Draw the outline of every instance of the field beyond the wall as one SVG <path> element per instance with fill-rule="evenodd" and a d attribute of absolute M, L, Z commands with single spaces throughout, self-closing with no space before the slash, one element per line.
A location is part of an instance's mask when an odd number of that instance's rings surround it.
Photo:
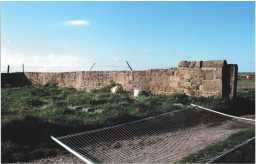
<path fill-rule="evenodd" d="M 188 108 L 189 104 L 193 103 L 231 114 L 240 116 L 247 115 L 254 115 L 254 88 L 247 88 L 243 86 L 245 82 L 238 81 L 238 99 L 227 103 L 223 99 L 211 97 L 207 98 L 199 97 L 191 97 L 181 94 L 165 96 L 158 95 L 158 96 L 151 95 L 145 96 L 133 97 L 132 93 L 124 91 L 113 95 L 110 91 L 111 86 L 89 92 L 76 90 L 71 88 L 60 88 L 53 84 L 48 84 L 44 86 L 35 85 L 12 88 L 2 88 L 1 107 L 2 121 L 2 137 L 1 154 L 2 162 L 25 162 L 54 157 L 65 156 L 65 151 L 56 144 L 50 138 L 51 135 L 56 136 L 60 136 L 118 124 L 156 115 L 167 112 L 182 110 Z"/>

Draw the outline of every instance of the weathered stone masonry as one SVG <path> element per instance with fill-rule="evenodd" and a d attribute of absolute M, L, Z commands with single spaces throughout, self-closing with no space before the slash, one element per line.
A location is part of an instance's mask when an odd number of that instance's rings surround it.
<path fill-rule="evenodd" d="M 32 72 L 22 73 L 1 74 L 2 79 L 1 83 L 3 88 L 11 84 L 14 86 L 20 86 L 33 83 L 40 84 L 45 84 L 49 82 L 57 83 L 59 86 L 75 88 L 79 90 L 89 90 L 103 87 L 108 85 L 113 81 L 122 85 L 127 90 L 132 90 L 135 88 L 149 91 L 155 94 L 160 94 L 183 93 L 194 96 L 212 96 L 223 97 L 231 99 L 235 97 L 236 95 L 237 76 L 238 68 L 236 64 L 229 64 L 225 61 L 193 61 L 195 62 L 181 61 L 177 68 L 167 69 L 156 69 L 141 71 L 95 71 L 87 72 L 83 71 L 79 72 L 49 73 Z"/>
<path fill-rule="evenodd" d="M 167 69 L 155 69 L 140 71 L 94 71 L 86 72 L 88 71 L 74 72 L 52 73 L 30 72 L 25 73 L 25 77 L 33 83 L 40 84 L 45 84 L 49 82 L 53 82 L 63 87 L 72 87 L 81 90 L 90 90 L 103 87 L 109 85 L 112 81 L 121 84 L 124 89 L 131 91 L 135 88 L 141 89 L 152 92 L 154 94 L 161 94 L 184 93 L 193 96 L 202 96 L 206 97 L 211 96 L 222 97 L 231 99 L 235 97 L 236 93 L 237 73 L 238 69 L 237 65 L 229 64 L 225 61 L 181 61 L 177 68 Z"/>

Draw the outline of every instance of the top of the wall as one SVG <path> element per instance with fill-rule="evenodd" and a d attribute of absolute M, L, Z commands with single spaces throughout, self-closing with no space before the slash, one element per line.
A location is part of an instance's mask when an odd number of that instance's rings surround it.
<path fill-rule="evenodd" d="M 178 67 L 194 68 L 209 67 L 215 67 L 220 68 L 218 67 L 223 67 L 227 64 L 226 60 L 220 60 L 204 61 L 188 61 L 184 60 L 186 61 L 181 61 L 178 65 Z"/>
<path fill-rule="evenodd" d="M 222 68 L 228 65 L 232 65 L 231 64 L 227 64 L 226 60 L 219 60 L 201 61 L 189 61 L 186 60 L 179 62 L 178 67 L 163 68 L 153 69 L 141 70 L 137 70 L 131 71 L 134 72 L 143 72 L 148 71 L 146 72 L 155 71 L 164 71 L 169 70 L 167 71 L 174 70 L 175 70 L 179 68 Z M 93 73 L 91 74 L 98 73 L 103 73 L 101 74 L 108 73 L 124 73 L 131 72 L 130 70 L 111 71 L 107 71 L 107 70 L 105 71 L 81 71 L 63 72 L 26 72 L 24 73 L 34 74 L 32 73 L 38 74 L 36 73 L 45 74 L 58 74 L 75 73 L 73 74 L 80 73 Z M 20 74 L 18 73 L 24 74 L 20 72 L 12 72 L 12 74 Z M 9 73 L 1 73 L 1 75 L 5 75 Z M 237 65 L 234 65 L 234 67 L 236 66 L 237 68 Z"/>

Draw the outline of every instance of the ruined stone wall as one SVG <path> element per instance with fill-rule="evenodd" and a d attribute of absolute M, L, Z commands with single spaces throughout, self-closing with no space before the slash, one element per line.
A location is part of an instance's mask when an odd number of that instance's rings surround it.
<path fill-rule="evenodd" d="M 131 91 L 135 88 L 152 92 L 154 94 L 161 94 L 184 93 L 193 96 L 202 96 L 206 97 L 210 96 L 223 97 L 228 97 L 232 99 L 236 94 L 237 65 L 231 65 L 224 61 L 193 61 L 195 62 L 181 61 L 177 68 L 169 69 L 156 69 L 141 71 L 93 71 L 89 72 L 83 71 L 79 72 L 45 73 L 31 72 L 25 73 L 26 77 L 34 83 L 41 84 L 45 84 L 49 82 L 53 82 L 63 87 L 72 87 L 81 90 L 90 90 L 100 88 L 109 85 L 112 81 L 121 84 L 124 89 Z"/>

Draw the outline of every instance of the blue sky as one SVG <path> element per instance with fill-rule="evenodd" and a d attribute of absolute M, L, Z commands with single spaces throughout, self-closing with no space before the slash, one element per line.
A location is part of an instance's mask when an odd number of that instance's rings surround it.
<path fill-rule="evenodd" d="M 96 61 L 95 70 L 113 70 L 128 69 L 124 60 L 128 60 L 134 69 L 162 68 L 175 67 L 182 60 L 221 60 L 225 59 L 230 63 L 235 63 L 239 65 L 239 71 L 254 71 L 254 2 L 5 2 L 2 6 L 1 14 L 2 30 L 2 43 L 1 66 L 2 71 L 6 71 L 6 65 L 10 64 L 12 70 L 20 70 L 23 62 L 27 71 L 62 71 L 87 70 Z"/>

